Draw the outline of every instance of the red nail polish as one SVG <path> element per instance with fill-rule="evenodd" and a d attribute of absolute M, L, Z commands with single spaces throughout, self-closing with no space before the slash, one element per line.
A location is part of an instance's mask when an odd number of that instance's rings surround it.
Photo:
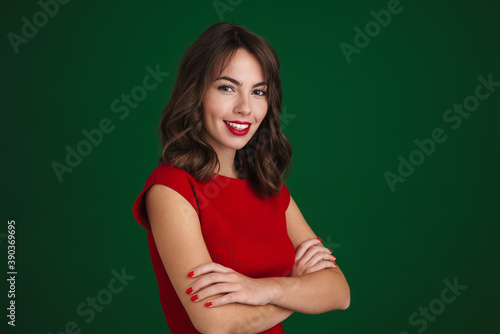
<path fill-rule="evenodd" d="M 212 302 L 208 302 L 204 305 L 207 307 L 211 306 L 212 304 Z"/>
<path fill-rule="evenodd" d="M 194 275 L 194 271 L 191 271 L 188 275 L 188 277 L 192 277 Z"/>
<path fill-rule="evenodd" d="M 192 301 L 196 301 L 198 298 L 198 296 L 196 295 L 192 296 L 191 299 Z"/>
<path fill-rule="evenodd" d="M 327 249 L 331 252 L 329 253 L 334 253 L 329 249 Z"/>
<path fill-rule="evenodd" d="M 317 238 L 317 240 L 322 241 L 322 239 L 321 238 Z"/>
<path fill-rule="evenodd" d="M 193 291 L 192 287 L 188 287 L 190 288 L 185 292 L 188 294 L 189 294 Z"/>

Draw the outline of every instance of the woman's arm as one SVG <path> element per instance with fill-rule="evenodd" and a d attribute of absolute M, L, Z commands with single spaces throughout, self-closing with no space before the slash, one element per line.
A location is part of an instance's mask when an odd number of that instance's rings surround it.
<path fill-rule="evenodd" d="M 336 266 L 299 277 L 278 277 L 265 279 L 275 285 L 272 291 L 276 292 L 271 298 L 271 303 L 303 313 L 321 313 L 336 309 L 346 310 L 350 304 L 350 290 L 347 282 L 342 272 L 338 266 Z M 297 249 L 297 253 L 301 250 L 297 248 L 309 246 L 303 241 L 317 237 L 305 220 L 293 198 L 291 196 L 289 205 L 286 212 L 287 229 L 290 238 Z"/>
<path fill-rule="evenodd" d="M 193 302 L 190 295 L 186 291 L 193 283 L 193 278 L 188 277 L 188 273 L 195 267 L 212 261 L 202 235 L 199 219 L 194 209 L 185 198 L 171 188 L 161 185 L 154 185 L 146 192 L 146 204 L 148 217 L 157 248 L 170 280 L 179 298 L 196 329 L 203 333 L 254 333 L 264 331 L 285 320 L 293 311 L 271 304 L 259 306 L 246 305 L 234 303 L 212 308 L 206 307 L 203 299 L 197 302 Z M 218 293 L 215 297 L 225 295 Z"/>
<path fill-rule="evenodd" d="M 275 292 L 269 303 L 294 310 L 295 311 L 308 314 L 317 314 L 339 309 L 344 310 L 348 308 L 350 303 L 350 292 L 344 276 L 338 267 L 321 270 L 301 277 L 278 277 L 266 278 L 267 283 L 275 286 L 270 290 Z"/>
<path fill-rule="evenodd" d="M 294 267 L 294 271 L 306 273 L 302 275 L 290 275 L 300 277 L 277 277 L 253 279 L 240 274 L 231 269 L 212 262 L 201 265 L 193 269 L 194 276 L 203 275 L 200 279 L 192 284 L 190 292 L 208 300 L 212 303 L 211 307 L 218 307 L 232 303 L 238 303 L 250 305 L 257 305 L 274 304 L 292 310 L 310 314 L 321 313 L 337 309 L 347 309 L 350 303 L 350 290 L 342 271 L 332 262 L 336 259 L 329 250 L 320 245 L 314 233 L 304 219 L 292 197 L 286 213 L 288 234 L 296 249 L 296 261 Z M 221 297 L 217 297 L 216 293 L 226 293 Z"/>

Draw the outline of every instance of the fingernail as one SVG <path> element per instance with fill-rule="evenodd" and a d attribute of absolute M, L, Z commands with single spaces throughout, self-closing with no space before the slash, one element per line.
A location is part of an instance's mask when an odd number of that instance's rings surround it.
<path fill-rule="evenodd" d="M 194 271 L 191 271 L 188 275 L 188 277 L 192 277 L 194 275 Z"/>
<path fill-rule="evenodd" d="M 192 287 L 188 287 L 190 288 L 185 292 L 188 294 L 189 294 L 193 291 Z"/>
<path fill-rule="evenodd" d="M 336 261 L 336 257 L 334 256 L 333 255 L 334 261 Z"/>
<path fill-rule="evenodd" d="M 322 239 L 321 238 L 317 238 L 317 240 L 322 241 Z"/>
<path fill-rule="evenodd" d="M 192 296 L 191 299 L 192 301 L 196 301 L 198 298 L 198 296 L 196 295 Z"/>
<path fill-rule="evenodd" d="M 335 263 L 333 263 L 334 267 L 337 267 L 337 264 Z"/>
<path fill-rule="evenodd" d="M 212 302 L 208 302 L 204 305 L 207 307 L 211 306 L 212 304 Z"/>
<path fill-rule="evenodd" d="M 327 249 L 331 252 L 329 253 L 334 253 L 329 249 Z"/>

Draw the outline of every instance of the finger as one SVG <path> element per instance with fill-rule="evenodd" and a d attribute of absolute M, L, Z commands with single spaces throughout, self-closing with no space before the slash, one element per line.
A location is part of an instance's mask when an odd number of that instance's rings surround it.
<path fill-rule="evenodd" d="M 328 261 L 320 261 L 315 265 L 306 269 L 305 274 L 307 274 L 319 271 L 320 270 L 330 268 L 336 268 L 337 266 L 334 262 Z"/>
<path fill-rule="evenodd" d="M 304 263 L 308 262 L 314 255 L 318 253 L 325 254 L 331 254 L 331 252 L 327 249 L 325 247 L 319 246 L 313 246 L 309 248 L 303 256 L 302 259 L 302 260 L 306 261 Z"/>
<path fill-rule="evenodd" d="M 239 291 L 239 285 L 234 283 L 219 283 L 209 286 L 195 294 L 197 297 L 191 300 L 198 302 L 207 298 L 213 298 L 215 295 L 229 293 Z"/>
<path fill-rule="evenodd" d="M 312 246 L 319 244 L 321 242 L 316 238 L 311 238 L 313 239 L 309 239 L 305 240 L 302 244 L 300 244 L 296 251 L 296 255 L 295 259 L 296 261 L 302 258 L 302 257 L 308 249 Z"/>
<path fill-rule="evenodd" d="M 194 294 L 200 291 L 200 290 L 213 284 L 222 283 L 234 283 L 236 279 L 235 273 L 225 273 L 213 272 L 207 274 L 200 278 L 189 287 L 186 293 L 190 294 Z"/>
<path fill-rule="evenodd" d="M 231 269 L 214 262 L 209 262 L 203 264 L 196 267 L 189 273 L 188 272 L 188 277 L 194 278 L 209 272 L 220 272 L 225 273 L 234 271 Z"/>
<path fill-rule="evenodd" d="M 323 260 L 335 262 L 334 261 L 337 259 L 332 255 L 328 253 L 318 252 L 315 254 L 306 262 L 305 263 L 306 266 L 311 267 Z"/>
<path fill-rule="evenodd" d="M 324 251 L 326 251 L 324 252 L 330 254 L 334 253 L 332 251 L 321 244 L 317 244 L 319 245 L 315 245 L 315 247 L 319 247 L 320 248 Z"/>
<path fill-rule="evenodd" d="M 216 299 L 208 300 L 205 304 L 205 306 L 210 307 L 208 308 L 220 306 L 232 303 L 238 303 L 241 298 L 241 294 L 237 292 L 233 292 L 217 298 Z"/>

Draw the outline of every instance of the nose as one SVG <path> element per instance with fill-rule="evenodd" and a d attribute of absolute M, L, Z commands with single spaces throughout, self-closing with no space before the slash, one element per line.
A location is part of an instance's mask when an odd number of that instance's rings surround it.
<path fill-rule="evenodd" d="M 249 97 L 244 94 L 240 94 L 235 105 L 234 110 L 235 113 L 240 114 L 246 115 L 250 113 L 251 111 L 250 103 L 249 101 Z"/>

